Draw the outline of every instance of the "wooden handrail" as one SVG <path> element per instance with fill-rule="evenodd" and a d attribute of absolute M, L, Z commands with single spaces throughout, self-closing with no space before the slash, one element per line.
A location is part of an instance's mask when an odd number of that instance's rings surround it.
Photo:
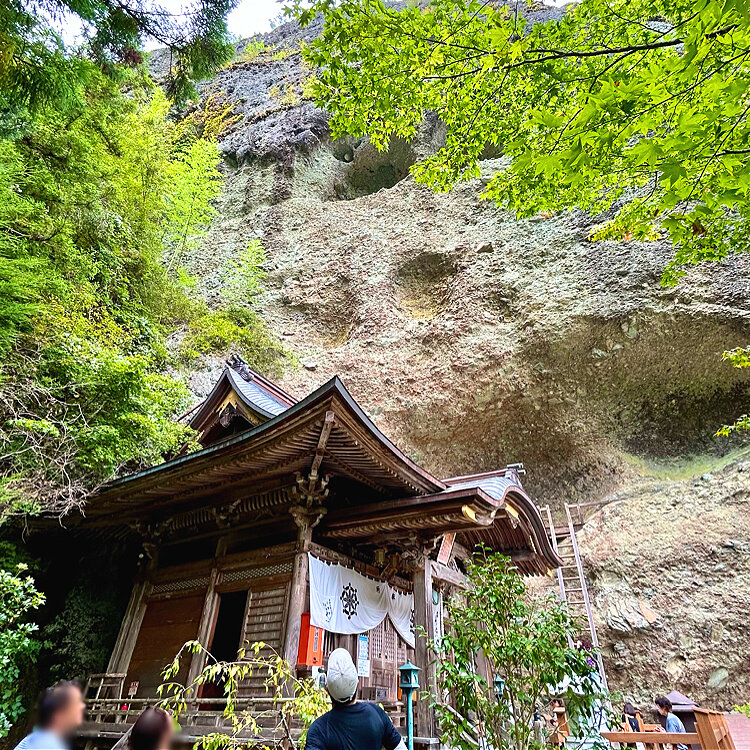
<path fill-rule="evenodd" d="M 627 744 L 632 744 L 638 742 L 649 744 L 680 744 L 685 745 L 700 744 L 698 733 L 678 733 L 656 732 L 602 732 L 602 736 L 612 742 Z"/>
<path fill-rule="evenodd" d="M 159 697 L 137 698 L 107 698 L 89 699 L 89 707 L 100 705 L 115 707 L 121 705 L 140 705 L 144 707 L 161 703 L 164 699 Z M 235 699 L 233 703 L 238 706 L 247 704 L 266 703 L 284 703 L 292 701 L 296 699 L 289 697 L 277 696 L 270 694 L 266 697 L 244 697 Z M 191 701 L 197 702 L 203 704 L 226 705 L 228 701 L 226 698 L 201 697 L 199 698 L 191 698 Z M 387 701 L 383 703 L 396 703 L 396 701 Z"/>

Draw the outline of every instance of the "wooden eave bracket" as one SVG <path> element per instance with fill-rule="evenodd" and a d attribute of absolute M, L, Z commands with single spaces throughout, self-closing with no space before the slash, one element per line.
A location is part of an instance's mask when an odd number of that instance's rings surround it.
<path fill-rule="evenodd" d="M 324 421 L 321 431 L 315 453 L 311 465 L 309 475 L 311 482 L 318 477 L 318 473 L 324 457 L 328 440 L 335 422 L 335 414 L 333 410 L 326 410 Z"/>

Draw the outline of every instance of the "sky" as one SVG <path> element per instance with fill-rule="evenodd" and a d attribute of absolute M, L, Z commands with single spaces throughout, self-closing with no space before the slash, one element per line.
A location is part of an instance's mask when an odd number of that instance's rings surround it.
<path fill-rule="evenodd" d="M 275 0 L 241 0 L 238 6 L 230 15 L 228 19 L 228 26 L 231 33 L 240 37 L 245 37 L 270 30 L 270 20 L 276 17 L 282 10 L 283 5 Z M 168 5 L 170 0 L 166 0 Z"/>
<path fill-rule="evenodd" d="M 255 34 L 269 31 L 271 27 L 270 22 L 282 12 L 283 5 L 276 0 L 240 0 L 237 7 L 228 18 L 228 26 L 230 33 L 240 38 L 244 38 Z M 68 45 L 80 40 L 81 26 L 72 18 L 67 18 L 63 32 L 63 38 Z M 186 4 L 184 0 L 160 0 L 157 4 L 169 11 L 177 15 Z M 146 40 L 145 49 L 150 50 L 160 46 L 156 43 Z"/>

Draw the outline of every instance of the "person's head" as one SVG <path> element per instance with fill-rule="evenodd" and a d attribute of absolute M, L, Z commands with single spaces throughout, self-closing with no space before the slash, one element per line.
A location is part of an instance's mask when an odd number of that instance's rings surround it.
<path fill-rule="evenodd" d="M 167 750 L 170 745 L 173 733 L 173 724 L 171 716 L 166 710 L 156 707 L 149 707 L 142 712 L 131 729 L 128 741 L 130 750 Z"/>
<path fill-rule="evenodd" d="M 346 649 L 338 648 L 331 653 L 328 660 L 326 688 L 334 704 L 347 705 L 355 701 L 358 684 L 358 674 L 350 654 Z"/>
<path fill-rule="evenodd" d="M 637 711 L 634 705 L 631 701 L 626 701 L 624 704 L 624 713 L 630 716 L 635 716 Z"/>
<path fill-rule="evenodd" d="M 672 705 L 669 699 L 663 696 L 655 698 L 655 703 L 657 711 L 661 716 L 666 717 L 672 710 Z"/>
<path fill-rule="evenodd" d="M 41 695 L 38 703 L 37 722 L 40 727 L 62 736 L 69 734 L 82 723 L 85 707 L 80 686 L 75 682 L 70 681 L 59 683 L 45 690 Z"/>

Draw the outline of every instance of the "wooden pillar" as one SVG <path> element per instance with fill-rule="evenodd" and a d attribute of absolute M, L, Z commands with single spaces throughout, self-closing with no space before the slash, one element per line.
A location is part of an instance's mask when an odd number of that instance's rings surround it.
<path fill-rule="evenodd" d="M 218 569 L 215 565 L 211 571 L 202 609 L 198 631 L 196 638 L 204 648 L 209 649 L 215 623 L 218 612 L 220 597 L 216 590 L 216 586 L 218 579 Z M 185 685 L 191 685 L 198 676 L 206 664 L 206 655 L 202 652 L 196 652 L 192 656 Z"/>
<path fill-rule="evenodd" d="M 107 674 L 126 674 L 128 670 L 142 622 L 146 611 L 146 601 L 152 589 L 152 585 L 149 579 L 156 563 L 153 557 L 146 569 L 134 584 L 129 601 L 107 668 Z"/>
<path fill-rule="evenodd" d="M 146 611 L 147 599 L 153 589 L 151 579 L 157 567 L 158 561 L 159 545 L 161 534 L 158 530 L 150 529 L 143 530 L 135 529 L 143 534 L 143 552 L 148 562 L 136 578 L 126 611 L 107 668 L 107 674 L 126 674 L 129 668 L 143 619 Z"/>
<path fill-rule="evenodd" d="M 308 582 L 308 566 L 307 553 L 311 543 L 313 530 L 326 512 L 323 502 L 328 494 L 329 475 L 321 477 L 319 473 L 324 457 L 327 443 L 335 422 L 334 412 L 330 410 L 326 412 L 315 453 L 307 476 L 297 473 L 297 485 L 291 493 L 298 503 L 289 508 L 298 529 L 297 545 L 293 568 L 284 635 L 283 656 L 293 669 L 296 665 L 299 646 L 302 616 L 305 606 Z"/>
<path fill-rule="evenodd" d="M 302 615 L 305 609 L 308 581 L 308 563 L 307 554 L 312 541 L 313 530 L 325 514 L 327 509 L 322 504 L 328 493 L 329 476 L 320 477 L 318 473 L 327 440 L 333 425 L 333 413 L 329 411 L 326 415 L 316 454 L 308 477 L 297 474 L 297 486 L 293 492 L 293 496 L 298 502 L 289 509 L 298 530 L 296 552 L 294 560 L 284 633 L 282 656 L 294 670 L 296 665 L 299 645 Z"/>
<path fill-rule="evenodd" d="M 421 555 L 417 562 L 413 576 L 414 604 L 414 623 L 417 630 L 415 649 L 415 663 L 420 669 L 419 678 L 421 687 L 420 692 L 427 689 L 433 695 L 437 693 L 434 663 L 434 656 L 427 646 L 427 639 L 434 639 L 434 628 L 431 559 L 426 555 Z M 435 737 L 434 713 L 430 705 L 430 700 L 419 695 L 417 699 L 416 710 L 416 731 L 420 737 Z"/>
<path fill-rule="evenodd" d="M 301 621 L 305 606 L 308 581 L 308 567 L 307 552 L 312 534 L 312 528 L 299 528 L 297 552 L 294 559 L 284 635 L 283 656 L 293 669 L 296 667 L 299 646 L 301 627 Z"/>

